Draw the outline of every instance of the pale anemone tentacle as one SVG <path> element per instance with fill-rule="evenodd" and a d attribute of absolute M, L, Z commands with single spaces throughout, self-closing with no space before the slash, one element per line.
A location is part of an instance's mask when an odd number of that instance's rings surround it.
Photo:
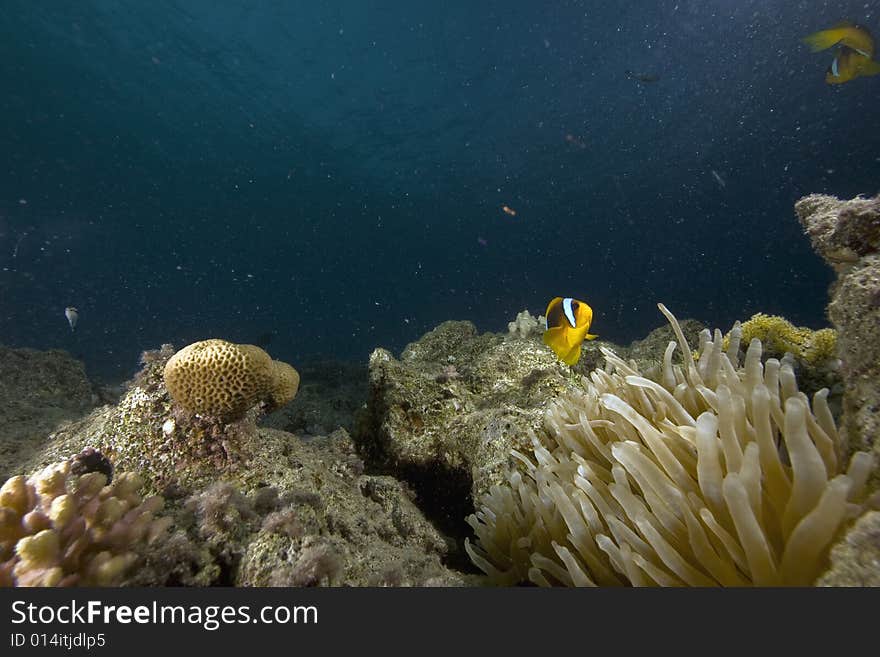
<path fill-rule="evenodd" d="M 739 351 L 740 345 L 742 338 L 742 333 L 741 322 L 737 320 L 730 331 L 728 348 L 726 354 L 728 359 L 734 366 L 738 365 Z"/>
<path fill-rule="evenodd" d="M 583 389 L 560 396 L 545 413 L 546 437 L 531 436 L 532 453 L 512 453 L 520 468 L 479 500 L 476 513 L 467 519 L 477 538 L 465 546 L 474 563 L 496 583 L 531 582 L 538 585 L 599 586 L 805 585 L 813 582 L 827 563 L 827 550 L 846 522 L 866 506 L 866 485 L 874 466 L 872 455 L 858 451 L 845 463 L 844 450 L 823 389 L 810 400 L 798 390 L 791 358 L 761 360 L 762 344 L 754 338 L 741 354 L 741 332 L 732 330 L 726 351 L 719 331 L 700 334 L 700 358 L 696 362 L 676 318 L 661 305 L 678 339 L 666 347 L 661 364 L 650 377 L 605 348 L 606 367 L 582 378 Z M 682 364 L 672 362 L 676 349 L 680 350 Z"/>

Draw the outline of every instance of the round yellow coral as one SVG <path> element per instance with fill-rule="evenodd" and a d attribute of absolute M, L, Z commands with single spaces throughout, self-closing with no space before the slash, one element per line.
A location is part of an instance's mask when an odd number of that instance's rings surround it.
<path fill-rule="evenodd" d="M 193 413 L 212 416 L 227 422 L 239 419 L 252 407 L 262 400 L 276 408 L 294 397 L 299 386 L 299 376 L 291 366 L 273 360 L 265 351 L 253 345 L 241 345 L 218 339 L 210 339 L 189 345 L 170 358 L 164 369 L 164 379 L 170 396 L 183 408 Z"/>
<path fill-rule="evenodd" d="M 804 357 L 808 362 L 815 363 L 824 361 L 834 357 L 836 352 L 836 345 L 837 333 L 834 329 L 826 328 L 814 332 L 809 338 L 805 352 Z"/>
<path fill-rule="evenodd" d="M 753 338 L 759 339 L 768 353 L 783 355 L 787 351 L 800 360 L 815 365 L 833 357 L 835 353 L 837 331 L 829 328 L 814 331 L 806 327 L 797 327 L 783 317 L 758 313 L 741 325 L 742 337 L 742 344 L 748 345 Z M 723 348 L 726 350 L 729 343 L 729 335 L 724 338 Z"/>
<path fill-rule="evenodd" d="M 275 377 L 274 384 L 270 391 L 268 401 L 271 408 L 278 408 L 284 405 L 293 399 L 297 393 L 300 381 L 300 377 L 298 373 L 293 367 L 283 361 L 272 360 Z"/>

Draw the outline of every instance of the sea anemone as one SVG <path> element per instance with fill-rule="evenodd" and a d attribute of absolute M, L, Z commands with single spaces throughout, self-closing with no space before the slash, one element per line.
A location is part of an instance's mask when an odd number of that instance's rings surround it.
<path fill-rule="evenodd" d="M 804 585 L 812 583 L 827 565 L 827 549 L 843 525 L 863 509 L 866 481 L 873 466 L 870 454 L 857 451 L 844 468 L 844 451 L 823 388 L 810 401 L 798 390 L 793 369 L 785 360 L 761 360 L 762 342 L 752 339 L 742 368 L 738 368 L 738 331 L 725 354 L 720 330 L 703 342 L 696 362 L 674 316 L 661 303 L 660 308 L 674 328 L 678 342 L 669 342 L 661 367 L 649 378 L 605 348 L 606 369 L 593 371 L 581 388 L 554 401 L 545 413 L 546 438 L 532 436 L 533 454 L 513 453 L 525 467 L 511 472 L 506 484 L 492 487 L 468 519 L 478 542 L 465 544 L 472 561 L 498 585 L 530 581 L 540 585 Z M 677 345 L 684 353 L 681 365 L 674 365 L 671 358 Z"/>

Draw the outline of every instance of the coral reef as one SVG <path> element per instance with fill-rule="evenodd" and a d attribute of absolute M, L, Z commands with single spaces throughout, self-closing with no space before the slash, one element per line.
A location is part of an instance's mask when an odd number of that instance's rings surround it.
<path fill-rule="evenodd" d="M 880 196 L 871 199 L 857 198 L 847 201 L 824 195 L 811 195 L 798 200 L 795 211 L 814 248 L 837 273 L 837 279 L 831 287 L 828 315 L 838 334 L 838 354 L 842 361 L 842 373 L 844 382 L 842 432 L 853 449 L 871 450 L 880 457 L 880 365 Z M 876 473 L 869 485 L 873 489 L 880 488 L 880 477 Z"/>
<path fill-rule="evenodd" d="M 87 378 L 83 364 L 61 350 L 39 351 L 31 349 L 13 349 L 0 346 L 0 481 L 17 472 L 18 465 L 39 450 L 46 436 L 60 423 L 80 418 L 99 402 L 98 396 Z"/>
<path fill-rule="evenodd" d="M 243 419 L 228 425 L 215 419 L 198 417 L 172 404 L 164 384 L 163 373 L 166 362 L 175 351 L 168 344 L 160 350 L 147 352 L 142 356 L 143 366 L 117 404 L 100 407 L 84 418 L 60 427 L 44 441 L 43 449 L 22 464 L 25 472 L 68 457 L 88 446 L 93 446 L 103 454 L 120 470 L 137 472 L 144 477 L 146 489 L 153 493 L 160 493 L 171 484 L 190 490 L 202 487 L 224 475 L 247 466 L 249 449 L 257 432 L 255 421 L 261 409 L 255 407 Z"/>
<path fill-rule="evenodd" d="M 470 322 L 444 322 L 405 349 L 399 360 L 385 349 L 377 349 L 370 355 L 370 398 L 367 409 L 355 431 L 355 438 L 370 468 L 392 473 L 409 483 L 418 495 L 419 504 L 444 531 L 463 536 L 468 530 L 462 519 L 472 511 L 472 498 L 504 480 L 512 464 L 510 453 L 513 448 L 525 448 L 529 429 L 541 425 L 545 401 L 565 388 L 572 374 L 547 347 L 534 338 L 523 339 L 495 334 L 479 334 Z"/>
<path fill-rule="evenodd" d="M 144 482 L 134 473 L 124 473 L 108 484 L 108 476 L 102 472 L 103 462 L 93 451 L 66 461 L 51 465 L 29 477 L 21 475 L 10 478 L 0 489 L 0 585 L 35 586 L 103 586 L 119 584 L 128 569 L 137 561 L 139 545 L 153 543 L 167 528 L 171 519 L 153 517 L 162 508 L 163 500 L 159 497 L 141 498 L 138 492 Z"/>
<path fill-rule="evenodd" d="M 190 344 L 168 359 L 164 371 L 164 381 L 173 400 L 189 413 L 214 417 L 225 423 L 240 420 L 256 404 L 263 402 L 273 411 L 295 398 L 301 377 L 293 367 L 280 361 L 274 361 L 265 351 L 253 345 L 235 344 L 216 338 Z"/>
<path fill-rule="evenodd" d="M 527 472 L 513 471 L 504 485 L 495 486 L 480 501 L 477 513 L 468 519 L 478 538 L 478 546 L 466 545 L 472 560 L 496 583 L 510 584 L 529 580 L 540 585 L 802 585 L 812 583 L 825 567 L 830 544 L 844 523 L 861 509 L 872 461 L 870 454 L 857 451 L 846 468 L 839 437 L 822 391 L 814 396 L 811 409 L 807 397 L 798 391 L 791 365 L 770 358 L 762 365 L 760 340 L 751 340 L 742 369 L 737 370 L 736 349 L 722 351 L 720 330 L 705 342 L 697 363 L 674 317 L 661 305 L 677 336 L 677 345 L 684 354 L 683 366 L 672 365 L 673 342 L 668 346 L 658 380 L 649 379 L 607 349 L 608 369 L 594 371 L 582 390 L 562 396 L 547 409 L 545 441 L 533 436 L 532 456 L 517 453 Z"/>
<path fill-rule="evenodd" d="M 827 572 L 815 583 L 819 586 L 843 586 L 876 587 L 880 586 L 880 511 L 869 511 L 860 517 L 839 543 L 832 549 L 830 557 L 831 565 Z"/>
<path fill-rule="evenodd" d="M 166 501 L 165 513 L 173 520 L 174 531 L 159 543 L 146 547 L 138 568 L 128 573 L 123 584 L 145 586 L 172 585 L 222 585 L 261 586 L 273 584 L 362 585 L 377 583 L 377 573 L 386 573 L 389 581 L 461 585 L 467 577 L 445 566 L 451 547 L 414 505 L 407 488 L 390 477 L 368 475 L 345 430 L 307 438 L 256 426 L 256 408 L 237 423 L 218 423 L 177 411 L 164 387 L 163 370 L 173 348 L 167 347 L 144 355 L 144 366 L 117 405 L 99 408 L 86 418 L 57 430 L 27 467 L 32 468 L 56 461 L 91 444 L 110 458 L 117 471 L 138 471 L 148 490 L 161 493 Z"/>
<path fill-rule="evenodd" d="M 517 339 L 525 339 L 540 338 L 544 330 L 546 330 L 546 318 L 542 315 L 535 317 L 526 309 L 518 313 L 514 321 L 508 323 L 508 335 Z"/>
<path fill-rule="evenodd" d="M 733 328 L 723 337 L 722 350 L 729 351 L 732 343 L 737 350 L 739 345 L 748 345 L 752 339 L 759 339 L 762 344 L 762 359 L 776 358 L 790 363 L 797 377 L 799 389 L 809 396 L 823 388 L 829 389 L 828 402 L 835 417 L 840 417 L 843 387 L 841 375 L 841 362 L 836 353 L 837 332 L 832 328 L 814 329 L 796 326 L 783 317 L 758 312 L 745 322 L 736 322 Z M 711 337 L 707 331 L 700 336 L 700 344 Z"/>
<path fill-rule="evenodd" d="M 812 197 L 801 209 L 840 275 L 831 309 L 844 368 L 835 369 L 833 332 L 810 332 L 761 314 L 738 326 L 724 340 L 692 320 L 674 321 L 626 349 L 597 341 L 585 347 L 577 367 L 565 367 L 541 341 L 542 321 L 523 310 L 502 334 L 479 334 L 470 322 L 445 322 L 394 356 L 383 348 L 372 352 L 368 368 L 316 363 L 306 368 L 302 390 L 297 372 L 254 346 L 208 341 L 176 353 L 170 345 L 143 355 L 143 368 L 116 402 L 66 424 L 48 426 L 25 450 L 11 454 L 10 472 L 52 471 L 64 459 L 65 489 L 80 491 L 92 479 L 131 505 L 124 514 L 137 529 L 106 528 L 86 499 L 76 525 L 94 526 L 95 546 L 80 563 L 60 558 L 71 530 L 45 526 L 56 504 L 19 518 L 0 511 L 0 580 L 6 583 L 234 586 L 417 586 L 483 584 L 487 578 L 471 574 L 474 564 L 498 584 L 802 584 L 817 581 L 823 585 L 860 585 L 877 581 L 877 513 L 869 511 L 850 524 L 866 506 L 878 506 L 870 449 L 877 455 L 880 274 L 874 230 L 880 203 Z M 848 406 L 839 437 L 831 394 L 818 388 L 837 384 L 842 370 L 847 377 Z M 141 481 L 143 491 L 165 499 L 161 523 L 152 517 L 156 503 L 123 493 Z M 103 536 L 124 537 L 131 547 L 116 543 L 94 559 Z M 151 543 L 149 526 L 162 530 L 173 528 Z M 478 542 L 459 544 L 472 528 Z"/>
<path fill-rule="evenodd" d="M 849 200 L 842 200 L 830 195 L 812 194 L 798 200 L 795 205 L 795 211 L 814 248 L 838 274 L 845 274 L 859 265 L 860 258 L 876 255 L 880 249 L 880 196 L 868 199 L 859 197 Z"/>

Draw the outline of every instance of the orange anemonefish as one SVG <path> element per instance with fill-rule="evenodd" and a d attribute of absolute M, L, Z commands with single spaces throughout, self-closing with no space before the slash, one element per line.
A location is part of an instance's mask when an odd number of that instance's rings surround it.
<path fill-rule="evenodd" d="M 840 48 L 826 72 L 825 81 L 829 84 L 841 84 L 860 76 L 868 76 L 880 73 L 880 64 L 874 61 L 875 45 L 873 37 L 866 28 L 846 22 L 842 22 L 834 27 L 811 34 L 803 39 L 813 52 L 824 50 L 839 44 Z"/>
<path fill-rule="evenodd" d="M 842 46 L 826 71 L 825 81 L 829 84 L 841 84 L 861 76 L 871 76 L 880 73 L 880 64 L 849 47 Z"/>
<path fill-rule="evenodd" d="M 569 365 L 577 364 L 581 354 L 581 344 L 585 339 L 592 340 L 599 336 L 588 333 L 592 318 L 592 309 L 585 302 L 570 298 L 556 297 L 549 302 L 546 312 L 547 329 L 543 335 L 543 342 L 550 347 L 562 361 Z"/>
<path fill-rule="evenodd" d="M 830 48 L 838 44 L 849 47 L 871 60 L 874 56 L 874 50 L 875 46 L 873 38 L 868 30 L 864 27 L 847 22 L 841 22 L 834 27 L 811 34 L 803 38 L 803 42 L 809 46 L 812 52 L 816 52 Z"/>

